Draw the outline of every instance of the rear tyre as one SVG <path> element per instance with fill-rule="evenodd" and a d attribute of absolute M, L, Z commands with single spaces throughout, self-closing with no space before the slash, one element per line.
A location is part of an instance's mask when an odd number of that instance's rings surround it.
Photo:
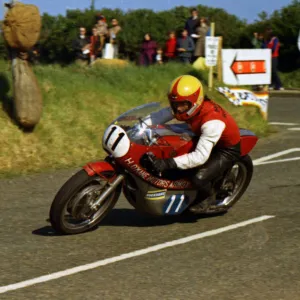
<path fill-rule="evenodd" d="M 69 179 L 61 188 L 53 200 L 50 210 L 50 222 L 55 231 L 61 234 L 79 234 L 90 230 L 96 227 L 113 208 L 120 196 L 122 184 L 119 185 L 113 193 L 104 200 L 98 208 L 94 209 L 91 208 L 92 206 L 106 188 L 108 180 L 104 179 L 98 175 L 90 176 L 87 174 L 85 170 L 81 170 Z M 113 176 L 113 172 L 102 172 L 107 178 L 111 178 Z"/>
<path fill-rule="evenodd" d="M 235 164 L 225 178 L 224 178 L 222 187 L 223 191 L 223 196 L 226 192 L 226 196 L 218 197 L 221 194 L 217 194 L 217 204 L 214 204 L 209 207 L 206 214 L 214 214 L 225 213 L 237 203 L 247 189 L 251 181 L 253 173 L 253 163 L 251 157 L 248 155 L 241 157 L 241 159 L 237 162 Z"/>

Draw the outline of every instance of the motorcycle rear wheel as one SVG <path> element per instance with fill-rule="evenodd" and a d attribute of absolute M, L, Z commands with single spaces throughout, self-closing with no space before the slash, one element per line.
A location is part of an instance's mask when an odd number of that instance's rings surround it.
<path fill-rule="evenodd" d="M 81 170 L 71 177 L 61 188 L 53 200 L 50 210 L 50 222 L 55 231 L 61 234 L 77 234 L 86 232 L 96 227 L 111 210 L 112 210 L 119 198 L 121 191 L 122 184 L 120 184 L 112 194 L 106 198 L 96 210 L 91 209 L 92 204 L 97 200 L 106 187 L 107 181 L 98 175 L 90 176 L 87 174 L 85 170 Z M 113 176 L 113 172 L 105 172 L 105 176 L 109 178 Z"/>
<path fill-rule="evenodd" d="M 235 176 L 234 188 L 231 194 L 223 199 L 219 199 L 218 203 L 210 206 L 204 214 L 217 214 L 221 213 L 221 214 L 225 213 L 237 203 L 240 199 L 247 189 L 251 181 L 253 173 L 253 163 L 251 158 L 248 154 L 239 160 L 232 168 L 227 176 Z M 226 178 L 223 179 L 226 180 Z"/>

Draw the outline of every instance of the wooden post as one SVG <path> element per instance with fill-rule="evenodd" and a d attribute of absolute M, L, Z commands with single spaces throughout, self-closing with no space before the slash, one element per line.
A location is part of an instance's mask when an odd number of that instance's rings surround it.
<path fill-rule="evenodd" d="M 90 7 L 93 12 L 95 9 L 95 0 L 91 0 L 91 7 Z"/>
<path fill-rule="evenodd" d="M 211 91 L 213 87 L 213 68 L 211 65 L 209 68 L 209 75 L 208 82 L 209 90 Z M 210 26 L 211 33 L 212 38 L 215 34 L 215 23 L 211 23 L 211 28 Z"/>
<path fill-rule="evenodd" d="M 218 81 L 222 82 L 223 81 L 222 64 L 222 53 L 223 41 L 223 37 L 221 36 L 219 37 L 219 41 L 218 58 Z"/>

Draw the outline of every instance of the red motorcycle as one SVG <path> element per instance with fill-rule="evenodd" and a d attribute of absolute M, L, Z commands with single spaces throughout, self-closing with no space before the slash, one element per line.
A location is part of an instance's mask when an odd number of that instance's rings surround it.
<path fill-rule="evenodd" d="M 57 232 L 64 234 L 76 234 L 85 232 L 97 226 L 101 221 L 113 208 L 118 200 L 122 190 L 126 198 L 132 206 L 141 212 L 157 216 L 169 216 L 180 215 L 187 211 L 196 199 L 198 192 L 191 184 L 189 170 L 179 170 L 163 173 L 161 177 L 153 171 L 151 160 L 154 155 L 159 158 L 168 158 L 182 155 L 194 150 L 199 138 L 194 135 L 187 124 L 179 122 L 149 126 L 143 121 L 145 117 L 161 109 L 160 103 L 150 103 L 131 110 L 118 117 L 106 130 L 103 137 L 103 148 L 109 155 L 102 161 L 90 163 L 68 180 L 61 188 L 55 197 L 50 210 L 50 220 L 53 227 Z M 214 184 L 218 197 L 218 203 L 208 207 L 205 213 L 209 214 L 227 212 L 240 198 L 246 190 L 252 178 L 253 168 L 252 160 L 248 154 L 254 147 L 258 139 L 251 131 L 241 129 L 241 153 L 240 160 L 236 162 L 232 168 L 224 173 L 222 177 L 217 179 Z"/>

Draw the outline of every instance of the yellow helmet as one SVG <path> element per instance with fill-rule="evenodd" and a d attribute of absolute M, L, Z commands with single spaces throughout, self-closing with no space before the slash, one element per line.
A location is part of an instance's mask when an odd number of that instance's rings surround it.
<path fill-rule="evenodd" d="M 202 83 L 195 77 L 190 75 L 184 75 L 179 77 L 172 81 L 168 93 L 168 98 L 174 115 L 176 119 L 181 121 L 185 121 L 191 118 L 197 114 L 200 109 L 204 99 L 203 95 L 204 95 Z M 179 112 L 177 109 L 178 104 L 183 103 L 188 104 L 188 108 L 183 112 Z"/>

